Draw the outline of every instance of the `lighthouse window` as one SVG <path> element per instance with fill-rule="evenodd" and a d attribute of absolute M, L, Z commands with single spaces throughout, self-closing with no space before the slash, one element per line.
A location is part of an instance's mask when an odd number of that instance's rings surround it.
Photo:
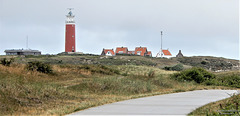
<path fill-rule="evenodd" d="M 74 35 L 71 36 L 74 37 Z"/>

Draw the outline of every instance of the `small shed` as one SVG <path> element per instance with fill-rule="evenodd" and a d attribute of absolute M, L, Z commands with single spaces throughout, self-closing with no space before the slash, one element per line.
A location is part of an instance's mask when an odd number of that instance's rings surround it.
<path fill-rule="evenodd" d="M 176 56 L 177 57 L 184 57 L 180 49 L 179 52 Z"/>

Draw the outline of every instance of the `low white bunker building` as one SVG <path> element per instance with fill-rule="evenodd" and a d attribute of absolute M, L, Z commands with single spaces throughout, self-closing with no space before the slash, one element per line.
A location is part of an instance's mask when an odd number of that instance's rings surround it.
<path fill-rule="evenodd" d="M 25 49 L 11 49 L 3 51 L 7 54 L 5 55 L 41 55 L 41 51 L 37 50 Z"/>

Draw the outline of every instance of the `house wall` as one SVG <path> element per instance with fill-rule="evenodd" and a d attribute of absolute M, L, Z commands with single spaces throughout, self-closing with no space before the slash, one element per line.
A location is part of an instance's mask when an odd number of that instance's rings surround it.
<path fill-rule="evenodd" d="M 41 52 L 6 52 L 6 55 L 41 55 Z"/>
<path fill-rule="evenodd" d="M 106 56 L 114 56 L 110 53 L 112 52 L 108 52 L 107 51 Z"/>

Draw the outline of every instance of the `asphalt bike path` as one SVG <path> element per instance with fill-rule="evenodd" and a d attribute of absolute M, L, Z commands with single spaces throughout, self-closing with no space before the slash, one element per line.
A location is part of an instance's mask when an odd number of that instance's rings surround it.
<path fill-rule="evenodd" d="M 232 96 L 234 94 L 239 94 L 239 91 L 235 90 L 194 90 L 196 91 L 192 91 L 176 93 L 160 95 L 148 97 L 134 99 L 113 103 L 91 108 L 85 110 L 70 114 L 71 115 L 186 115 L 191 112 L 197 108 L 212 102 L 218 101 Z"/>

